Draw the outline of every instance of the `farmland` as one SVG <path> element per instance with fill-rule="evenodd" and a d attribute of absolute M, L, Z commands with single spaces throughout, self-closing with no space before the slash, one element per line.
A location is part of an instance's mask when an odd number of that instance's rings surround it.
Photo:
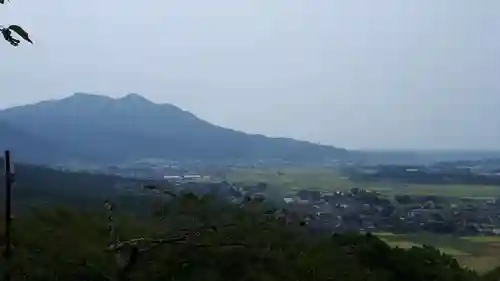
<path fill-rule="evenodd" d="M 323 191 L 345 190 L 358 187 L 368 190 L 376 191 L 388 196 L 401 195 L 430 195 L 452 197 L 462 197 L 482 199 L 489 198 L 500 197 L 500 187 L 494 186 L 468 185 L 445 185 L 431 184 L 427 185 L 421 184 L 403 184 L 391 182 L 363 183 L 356 182 L 351 181 L 334 169 L 320 168 L 314 168 L 264 169 L 233 169 L 226 171 L 226 180 L 233 182 L 238 182 L 251 183 L 264 182 L 285 194 L 292 193 L 300 189 L 307 189 Z"/>
<path fill-rule="evenodd" d="M 457 202 L 453 199 L 464 198 L 476 199 L 475 203 L 487 199 L 500 197 L 500 187 L 495 186 L 467 185 L 451 184 L 447 185 L 441 184 L 405 184 L 390 182 L 353 182 L 336 170 L 323 168 L 319 169 L 307 169 L 233 169 L 227 172 L 226 179 L 231 182 L 250 183 L 266 182 L 274 191 L 284 194 L 292 194 L 301 189 L 306 189 L 327 192 L 338 190 L 343 191 L 356 187 L 379 192 L 385 197 L 391 199 L 396 195 L 429 195 L 447 197 Z M 378 233 L 377 235 L 390 245 L 394 247 L 409 248 L 416 246 L 429 245 L 437 248 L 444 253 L 453 256 L 462 265 L 476 270 L 480 272 L 486 272 L 500 264 L 500 236 L 486 236 L 460 237 L 456 235 L 431 233 L 422 231 L 418 233 L 397 234 L 389 233 Z"/>
<path fill-rule="evenodd" d="M 404 235 L 388 233 L 378 233 L 379 237 L 393 247 L 408 248 L 415 246 L 427 245 L 435 247 L 444 253 L 453 256 L 462 265 L 481 272 L 485 272 L 492 269 L 500 264 L 500 237 L 496 236 L 459 237 L 444 235 L 438 235 L 426 233 L 412 234 L 404 234 Z"/>

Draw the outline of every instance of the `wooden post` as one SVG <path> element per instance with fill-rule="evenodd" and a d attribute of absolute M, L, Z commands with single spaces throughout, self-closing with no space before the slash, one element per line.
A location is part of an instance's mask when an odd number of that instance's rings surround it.
<path fill-rule="evenodd" d="M 12 179 L 11 166 L 10 151 L 6 150 L 4 155 L 5 165 L 5 187 L 6 185 L 5 202 L 5 251 L 4 253 L 6 265 L 5 278 L 4 280 L 9 281 L 11 280 L 11 195 Z"/>

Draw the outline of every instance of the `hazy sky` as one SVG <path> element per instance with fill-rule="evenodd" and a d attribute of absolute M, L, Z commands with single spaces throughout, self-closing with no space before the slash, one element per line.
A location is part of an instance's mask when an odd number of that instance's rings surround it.
<path fill-rule="evenodd" d="M 187 0 L 88 0 L 84 1 L 64 0 L 12 0 L 10 4 L 0 6 L 0 22 L 7 24 L 19 23 L 29 31 L 36 44 L 13 48 L 6 43 L 0 45 L 2 55 L 0 107 L 4 107 L 66 96 L 79 91 L 103 94 L 118 97 L 130 92 L 136 92 L 156 102 L 168 102 L 191 111 L 206 120 L 228 127 L 276 136 L 289 136 L 348 148 L 475 149 L 500 149 L 500 1 L 442 0 L 202 0 L 193 1 Z"/>

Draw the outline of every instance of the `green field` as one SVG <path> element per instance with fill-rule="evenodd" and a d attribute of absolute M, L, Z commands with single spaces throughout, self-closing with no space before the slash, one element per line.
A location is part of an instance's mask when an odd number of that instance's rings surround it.
<path fill-rule="evenodd" d="M 233 182 L 253 183 L 264 182 L 275 188 L 284 194 L 293 193 L 300 189 L 308 189 L 324 191 L 346 190 L 356 187 L 376 191 L 389 196 L 397 194 L 422 195 L 431 195 L 457 197 L 480 198 L 489 198 L 500 197 L 500 187 L 492 186 L 452 185 L 428 185 L 385 183 L 356 183 L 351 181 L 333 169 L 319 168 L 314 169 L 310 168 L 284 169 L 253 169 L 248 168 L 244 169 L 232 169 L 226 172 L 226 180 Z"/>
<path fill-rule="evenodd" d="M 479 199 L 500 197 L 500 187 L 492 186 L 452 185 L 429 185 L 382 183 L 354 183 L 335 170 L 326 169 L 234 169 L 227 172 L 226 176 L 228 180 L 233 182 L 252 183 L 264 182 L 270 185 L 271 189 L 282 194 L 291 194 L 300 189 L 310 189 L 324 191 L 346 190 L 356 187 L 379 192 L 390 197 L 398 194 L 419 195 L 431 195 L 453 197 L 463 197 L 475 199 Z M 435 247 L 457 259 L 463 265 L 479 271 L 484 272 L 500 265 L 500 237 L 457 237 L 446 235 L 439 235 L 427 233 L 411 234 L 402 235 L 389 233 L 376 234 L 393 247 L 410 248 L 416 246 L 427 245 Z"/>
<path fill-rule="evenodd" d="M 402 235 L 389 233 L 378 233 L 376 235 L 393 247 L 408 248 L 416 246 L 427 245 L 438 248 L 442 252 L 452 256 L 461 264 L 479 272 L 485 272 L 494 268 L 500 265 L 500 236 L 464 237 L 457 237 L 445 235 L 439 235 L 426 233 L 418 234 L 406 234 Z"/>
<path fill-rule="evenodd" d="M 419 195 L 431 195 L 453 197 L 463 197 L 475 199 L 480 199 L 500 197 L 500 187 L 492 186 L 452 185 L 429 185 L 382 183 L 354 183 L 335 170 L 324 169 L 234 169 L 227 172 L 227 180 L 234 182 L 253 183 L 264 182 L 268 184 L 281 194 L 291 194 L 300 189 L 310 189 L 324 191 L 346 190 L 356 187 L 379 192 L 390 197 L 398 194 Z M 479 271 L 484 272 L 500 265 L 500 237 L 458 237 L 426 233 L 402 235 L 389 233 L 376 234 L 393 247 L 409 248 L 416 246 L 427 245 L 435 247 L 454 257 L 463 265 Z"/>
<path fill-rule="evenodd" d="M 325 191 L 330 191 L 341 188 L 346 189 L 356 187 L 353 183 L 347 179 L 342 177 L 339 173 L 333 170 L 325 169 L 234 169 L 227 171 L 226 177 L 228 181 L 236 182 L 255 183 L 264 182 L 272 186 L 281 188 L 287 191 L 295 191 L 304 188 Z"/>

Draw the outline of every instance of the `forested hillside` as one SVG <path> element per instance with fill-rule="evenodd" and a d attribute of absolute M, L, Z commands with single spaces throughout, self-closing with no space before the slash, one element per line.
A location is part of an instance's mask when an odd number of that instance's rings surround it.
<path fill-rule="evenodd" d="M 35 136 L 27 132 L 13 126 L 4 121 L 0 121 L 0 150 L 8 149 L 16 152 L 15 153 L 16 161 L 27 162 L 34 164 L 56 163 L 64 158 L 60 158 L 65 151 L 64 147 L 57 147 L 52 143 L 40 137 Z M 41 146 L 45 149 L 40 149 Z"/>
<path fill-rule="evenodd" d="M 124 200 L 129 204 L 136 206 L 140 206 L 145 198 L 154 196 L 150 192 L 146 192 L 142 187 L 146 185 L 152 185 L 161 187 L 165 187 L 169 183 L 150 180 L 141 180 L 108 175 L 94 174 L 82 172 L 66 172 L 50 168 L 26 164 L 15 164 L 15 183 L 12 189 L 13 201 L 13 208 L 19 212 L 24 212 L 32 206 L 63 206 L 90 209 L 100 208 L 103 201 L 108 199 L 119 200 Z M 5 182 L 2 177 L 0 184 L 0 205 L 3 205 L 4 199 Z M 0 169 L 4 170 L 4 160 L 0 158 Z M 132 206 L 127 205 L 127 208 Z"/>
<path fill-rule="evenodd" d="M 432 248 L 394 249 L 372 235 L 348 234 L 332 236 L 310 232 L 299 221 L 285 220 L 260 208 L 258 203 L 249 202 L 241 206 L 225 205 L 209 199 L 187 195 L 164 205 L 159 203 L 152 209 L 150 218 L 138 220 L 131 216 L 113 216 L 116 237 L 108 231 L 106 212 L 99 212 L 75 213 L 61 209 L 53 210 L 33 210 L 31 214 L 14 219 L 14 256 L 13 261 L 14 280 L 243 280 L 247 281 L 276 280 L 342 280 L 346 281 L 387 280 L 391 281 L 434 280 L 482 280 L 477 274 L 460 267 L 456 261 Z M 122 249 L 116 257 L 113 249 L 118 247 Z"/>

